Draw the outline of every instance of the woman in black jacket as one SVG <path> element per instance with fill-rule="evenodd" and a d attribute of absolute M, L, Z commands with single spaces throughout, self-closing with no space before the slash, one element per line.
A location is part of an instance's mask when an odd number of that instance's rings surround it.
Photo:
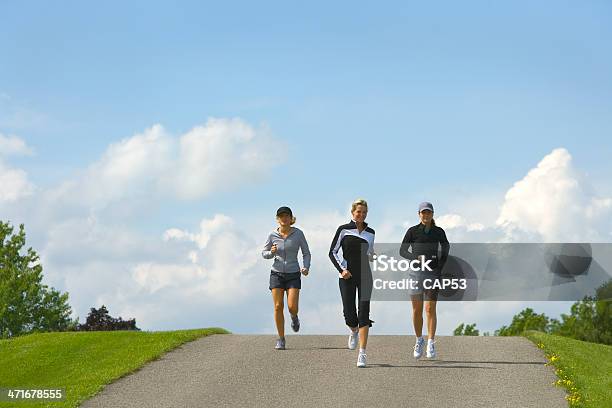
<path fill-rule="evenodd" d="M 367 201 L 360 199 L 353 202 L 351 208 L 352 219 L 349 223 L 341 225 L 337 230 L 332 241 L 329 253 L 329 257 L 339 274 L 339 284 L 343 305 L 343 312 L 346 323 L 350 330 L 348 342 L 348 349 L 355 349 L 359 342 L 359 350 L 357 367 L 366 367 L 366 348 L 369 329 L 373 321 L 369 319 L 370 299 L 372 288 L 372 275 L 369 262 L 373 255 L 374 240 L 375 232 L 365 221 L 368 210 Z M 359 310 L 356 309 L 356 293 L 358 297 Z"/>
<path fill-rule="evenodd" d="M 427 260 L 431 261 L 427 264 L 433 271 L 410 271 L 410 279 L 417 282 L 417 288 L 410 290 L 413 310 L 413 322 L 416 338 L 413 355 L 417 359 L 422 356 L 424 340 L 422 336 L 423 320 L 423 307 L 424 303 L 427 317 L 428 340 L 426 351 L 427 358 L 435 358 L 436 354 L 434 346 L 435 331 L 437 323 L 436 306 L 439 289 L 426 289 L 424 285 L 430 287 L 434 280 L 440 278 L 442 269 L 448 257 L 450 245 L 443 229 L 435 225 L 433 205 L 428 202 L 424 202 L 419 205 L 419 213 L 420 223 L 409 228 L 403 239 L 400 250 L 400 255 L 409 260 L 419 259 L 423 265 Z M 438 250 L 441 246 L 441 254 L 438 259 Z"/>

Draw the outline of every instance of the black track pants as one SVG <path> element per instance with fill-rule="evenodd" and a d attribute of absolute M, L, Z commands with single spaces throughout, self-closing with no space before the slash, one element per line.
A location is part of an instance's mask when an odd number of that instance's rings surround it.
<path fill-rule="evenodd" d="M 370 300 L 362 300 L 362 298 L 369 299 L 371 292 L 371 283 L 365 287 L 361 284 L 361 280 L 354 275 L 349 279 L 339 279 L 339 286 L 341 294 L 343 306 L 343 312 L 346 324 L 350 327 L 364 327 L 366 326 L 371 327 L 373 322 L 369 317 L 370 307 Z M 359 300 L 358 305 L 358 311 L 356 307 L 356 293 Z"/>

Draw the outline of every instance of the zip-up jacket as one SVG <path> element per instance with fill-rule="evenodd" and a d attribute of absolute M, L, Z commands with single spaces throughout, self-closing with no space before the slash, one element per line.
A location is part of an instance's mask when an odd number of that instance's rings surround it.
<path fill-rule="evenodd" d="M 400 249 L 400 255 L 405 258 L 410 260 L 419 259 L 418 256 L 425 255 L 426 260 L 431 260 L 429 266 L 433 269 L 437 268 L 441 271 L 448 258 L 450 246 L 444 230 L 440 227 L 436 226 L 431 226 L 430 230 L 426 232 L 424 224 L 420 223 L 409 228 L 404 237 Z M 438 260 L 438 250 L 440 244 L 441 250 L 440 258 Z"/>
<path fill-rule="evenodd" d="M 343 270 L 347 269 L 354 276 L 358 278 L 362 267 L 370 268 L 368 260 L 372 258 L 374 245 L 375 231 L 364 222 L 364 228 L 360 233 L 354 220 L 351 220 L 349 223 L 339 226 L 335 234 L 330 247 L 329 256 L 332 263 L 338 271 L 340 278 Z"/>
<path fill-rule="evenodd" d="M 301 249 L 304 268 L 310 269 L 311 255 L 304 233 L 299 229 L 292 226 L 287 237 L 283 238 L 277 230 L 271 231 L 264 245 L 262 253 L 263 258 L 268 259 L 274 258 L 274 262 L 272 266 L 272 271 L 283 273 L 291 273 L 300 272 L 300 266 L 297 257 L 298 250 Z M 277 250 L 274 254 L 270 251 L 273 244 L 277 244 Z"/>

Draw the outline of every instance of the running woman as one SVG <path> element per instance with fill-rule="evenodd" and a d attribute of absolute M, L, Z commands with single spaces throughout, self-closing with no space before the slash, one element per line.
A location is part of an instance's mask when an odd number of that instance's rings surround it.
<path fill-rule="evenodd" d="M 265 259 L 274 259 L 271 271 L 269 289 L 271 290 L 274 306 L 274 316 L 279 338 L 276 342 L 275 349 L 284 350 L 286 346 L 284 331 L 284 296 L 287 292 L 287 302 L 292 321 L 291 326 L 294 332 L 298 332 L 300 327 L 298 315 L 299 292 L 301 287 L 301 278 L 300 273 L 307 277 L 310 268 L 311 254 L 304 233 L 299 229 L 292 226 L 296 220 L 289 207 L 284 206 L 277 209 L 276 218 L 279 225 L 275 230 L 270 233 L 263 248 L 262 255 Z M 297 258 L 298 249 L 302 251 L 303 267 L 299 265 Z"/>
<path fill-rule="evenodd" d="M 366 348 L 369 329 L 373 322 L 369 317 L 370 305 L 369 299 L 372 287 L 372 274 L 369 263 L 373 255 L 375 231 L 365 222 L 368 210 L 367 202 L 361 198 L 352 203 L 351 209 L 352 219 L 349 223 L 339 226 L 332 241 L 329 253 L 331 261 L 339 273 L 339 286 L 343 304 L 343 312 L 346 323 L 350 330 L 348 341 L 348 348 L 354 350 L 359 342 L 359 350 L 357 367 L 366 367 Z M 358 312 L 356 308 L 356 291 L 358 295 Z M 338 253 L 341 248 L 342 254 Z"/>
<path fill-rule="evenodd" d="M 432 260 L 428 265 L 433 271 L 422 271 L 416 272 L 410 271 L 410 278 L 418 282 L 418 288 L 410 291 L 413 311 L 413 322 L 416 338 L 413 355 L 417 359 L 421 358 L 423 351 L 424 340 L 422 336 L 423 320 L 423 306 L 424 302 L 427 318 L 428 340 L 426 350 L 426 358 L 436 358 L 436 353 L 434 345 L 437 321 L 436 306 L 439 289 L 425 289 L 423 285 L 425 279 L 432 279 L 429 283 L 433 282 L 433 279 L 439 279 L 441 275 L 441 271 L 448 257 L 450 246 L 449 242 L 443 229 L 435 225 L 433 217 L 434 212 L 433 205 L 429 202 L 424 202 L 419 205 L 418 213 L 421 223 L 409 228 L 404 236 L 400 250 L 400 256 L 412 260 L 419 259 L 423 265 L 427 260 Z M 441 254 L 438 260 L 438 250 L 441 246 Z"/>

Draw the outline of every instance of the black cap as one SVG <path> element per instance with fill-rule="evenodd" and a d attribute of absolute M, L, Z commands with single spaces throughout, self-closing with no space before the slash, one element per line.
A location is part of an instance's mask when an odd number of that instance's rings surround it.
<path fill-rule="evenodd" d="M 289 216 L 293 216 L 290 208 L 286 206 L 285 206 L 278 208 L 276 215 L 279 216 L 283 214 L 288 214 Z"/>

